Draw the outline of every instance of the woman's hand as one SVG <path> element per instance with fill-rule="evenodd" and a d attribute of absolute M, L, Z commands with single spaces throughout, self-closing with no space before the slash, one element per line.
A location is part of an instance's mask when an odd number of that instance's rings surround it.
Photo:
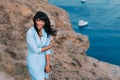
<path fill-rule="evenodd" d="M 53 47 L 51 43 L 49 46 L 50 49 Z"/>
<path fill-rule="evenodd" d="M 50 65 L 46 65 L 45 70 L 46 73 L 49 73 L 50 71 Z"/>
<path fill-rule="evenodd" d="M 43 52 L 52 48 L 52 45 L 48 45 L 50 46 L 47 46 L 43 48 L 42 47 L 42 52 Z"/>

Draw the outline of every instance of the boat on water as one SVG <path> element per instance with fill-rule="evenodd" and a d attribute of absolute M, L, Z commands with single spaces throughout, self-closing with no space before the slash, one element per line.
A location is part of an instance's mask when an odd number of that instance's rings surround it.
<path fill-rule="evenodd" d="M 78 22 L 78 26 L 81 27 L 88 26 L 88 22 L 83 20 L 79 20 Z"/>
<path fill-rule="evenodd" d="M 85 0 L 81 0 L 81 3 L 85 3 L 87 1 Z"/>

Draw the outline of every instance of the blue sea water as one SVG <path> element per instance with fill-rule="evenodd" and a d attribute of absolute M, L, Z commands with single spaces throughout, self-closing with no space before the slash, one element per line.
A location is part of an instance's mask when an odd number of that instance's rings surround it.
<path fill-rule="evenodd" d="M 98 59 L 102 61 L 108 62 L 112 64 L 119 65 L 120 67 L 120 1 L 118 0 L 86 0 L 86 3 L 81 4 L 81 0 L 49 0 L 49 3 L 62 8 L 66 10 L 69 14 L 70 20 L 72 24 L 72 27 L 75 32 L 84 34 L 88 36 L 90 41 L 90 46 L 87 52 L 85 53 L 90 56 Z M 89 25 L 86 27 L 81 28 L 77 26 L 78 21 L 82 19 L 85 20 L 89 22 Z"/>

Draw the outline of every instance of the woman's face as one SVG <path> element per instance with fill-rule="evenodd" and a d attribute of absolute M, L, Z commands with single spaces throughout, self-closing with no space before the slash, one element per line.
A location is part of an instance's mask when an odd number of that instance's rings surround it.
<path fill-rule="evenodd" d="M 39 30 L 42 29 L 43 25 L 44 27 L 45 21 L 44 20 L 36 19 L 35 22 L 36 20 L 36 25 Z"/>

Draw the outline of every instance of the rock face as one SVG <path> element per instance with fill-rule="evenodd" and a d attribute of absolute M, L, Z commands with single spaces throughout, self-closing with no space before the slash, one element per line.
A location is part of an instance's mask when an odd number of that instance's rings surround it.
<path fill-rule="evenodd" d="M 7 80 L 7 76 L 6 79 L 3 75 L 8 76 L 10 80 L 30 80 L 30 77 L 26 68 L 26 64 L 25 61 L 27 53 L 27 45 L 25 39 L 26 32 L 32 25 L 33 24 L 32 19 L 36 11 L 40 10 L 46 12 L 51 20 L 52 26 L 54 28 L 58 31 L 56 37 L 52 37 L 53 49 L 53 53 L 51 56 L 52 65 L 52 69 L 50 75 L 50 80 L 120 80 L 120 68 L 117 66 L 113 65 L 103 62 L 99 61 L 88 56 L 87 57 L 85 53 L 89 46 L 89 41 L 87 36 L 75 33 L 72 29 L 69 20 L 68 15 L 65 11 L 61 9 L 48 4 L 47 5 L 47 0 L 1 0 L 0 5 L 0 76 L 3 76 L 2 78 L 4 78 L 1 80 Z"/>
<path fill-rule="evenodd" d="M 0 72 L 0 80 L 15 80 L 15 79 L 11 77 L 7 74 L 4 72 Z"/>

